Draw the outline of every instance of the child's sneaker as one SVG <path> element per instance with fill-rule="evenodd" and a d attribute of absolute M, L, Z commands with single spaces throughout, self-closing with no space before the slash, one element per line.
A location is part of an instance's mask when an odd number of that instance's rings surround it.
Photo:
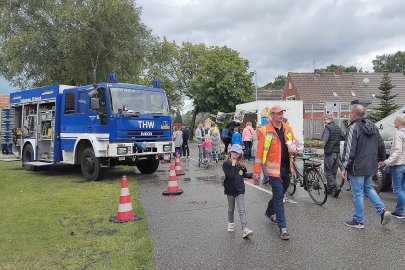
<path fill-rule="evenodd" d="M 253 234 L 253 231 L 247 228 L 246 227 L 243 231 L 243 236 L 242 234 L 243 238 L 246 238 Z"/>
<path fill-rule="evenodd" d="M 234 230 L 234 223 L 228 223 L 228 227 L 227 231 L 229 232 L 233 232 Z"/>

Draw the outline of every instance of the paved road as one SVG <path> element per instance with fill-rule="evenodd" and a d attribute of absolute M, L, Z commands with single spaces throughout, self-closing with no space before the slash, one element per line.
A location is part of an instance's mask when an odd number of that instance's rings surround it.
<path fill-rule="evenodd" d="M 316 206 L 301 187 L 291 199 L 298 203 L 287 202 L 285 206 L 289 232 L 291 237 L 290 241 L 282 241 L 279 237 L 278 229 L 265 218 L 264 211 L 271 195 L 266 186 L 257 188 L 251 185 L 246 185 L 246 205 L 248 225 L 255 233 L 250 239 L 243 239 L 238 216 L 235 215 L 236 230 L 232 233 L 227 232 L 227 201 L 221 184 L 222 174 L 221 163 L 209 169 L 199 168 L 193 159 L 197 159 L 195 146 L 191 149 L 192 159 L 186 160 L 182 159 L 182 167 L 186 175 L 178 178 L 179 185 L 185 192 L 179 196 L 162 196 L 161 192 L 166 190 L 169 165 L 164 163 L 154 175 L 137 175 L 143 203 L 147 216 L 158 264 L 161 269 L 367 269 L 403 269 L 405 253 L 403 246 L 405 239 L 405 224 L 403 220 L 393 219 L 391 223 L 384 228 L 379 224 L 380 220 L 369 202 L 365 202 L 365 230 L 360 230 L 346 227 L 343 222 L 351 218 L 353 209 L 350 192 L 344 190 L 338 199 L 329 198 L 324 206 Z M 392 193 L 386 192 L 381 195 L 390 210 L 395 206 L 395 199 Z"/>

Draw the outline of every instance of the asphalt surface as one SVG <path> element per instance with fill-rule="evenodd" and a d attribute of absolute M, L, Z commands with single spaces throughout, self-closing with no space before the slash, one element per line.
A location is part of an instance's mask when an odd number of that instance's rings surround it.
<path fill-rule="evenodd" d="M 290 234 L 290 240 L 284 241 L 279 238 L 278 227 L 274 225 L 263 215 L 271 195 L 271 187 L 261 186 L 257 187 L 247 184 L 245 197 L 248 226 L 255 233 L 248 239 L 243 239 L 238 214 L 235 210 L 235 232 L 227 232 L 227 202 L 221 183 L 223 178 L 222 161 L 210 168 L 198 168 L 197 163 L 197 150 L 195 144 L 191 148 L 191 159 L 181 159 L 184 176 L 177 176 L 179 186 L 185 192 L 177 196 L 163 196 L 161 192 L 167 189 L 169 164 L 162 164 L 157 172 L 151 175 L 136 174 L 153 241 L 156 258 L 160 269 L 404 269 L 405 221 L 392 218 L 391 223 L 384 227 L 380 226 L 380 219 L 369 201 L 365 198 L 365 229 L 361 230 L 347 227 L 343 223 L 352 218 L 353 206 L 350 191 L 343 190 L 338 199 L 328 197 L 328 201 L 322 206 L 315 205 L 306 192 L 300 187 L 285 205 L 288 230 Z M 380 194 L 388 209 L 392 210 L 395 205 L 395 196 L 390 192 L 384 192 Z M 247 166 L 251 172 L 252 165 Z"/>

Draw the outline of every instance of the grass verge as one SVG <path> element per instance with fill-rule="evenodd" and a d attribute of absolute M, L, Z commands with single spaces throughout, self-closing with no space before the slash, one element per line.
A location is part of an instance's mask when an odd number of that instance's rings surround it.
<path fill-rule="evenodd" d="M 71 166 L 57 166 L 46 171 L 36 172 L 28 172 L 22 169 L 20 162 L 0 162 L 0 261 L 1 269 L 157 269 L 146 218 L 140 201 L 140 196 L 133 172 L 129 167 L 121 167 L 106 171 L 105 180 L 97 182 L 87 182 L 81 176 L 80 171 Z M 134 212 L 140 215 L 144 218 L 140 221 L 117 224 L 108 221 L 109 217 L 116 214 L 119 202 L 121 179 L 122 174 L 127 174 L 128 181 Z"/>

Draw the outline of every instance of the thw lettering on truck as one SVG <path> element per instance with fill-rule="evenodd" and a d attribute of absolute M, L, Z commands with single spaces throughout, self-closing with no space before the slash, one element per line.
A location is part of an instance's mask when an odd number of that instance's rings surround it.
<path fill-rule="evenodd" d="M 152 121 L 138 121 L 139 127 L 144 128 L 152 128 L 153 130 L 154 126 L 154 122 Z"/>

